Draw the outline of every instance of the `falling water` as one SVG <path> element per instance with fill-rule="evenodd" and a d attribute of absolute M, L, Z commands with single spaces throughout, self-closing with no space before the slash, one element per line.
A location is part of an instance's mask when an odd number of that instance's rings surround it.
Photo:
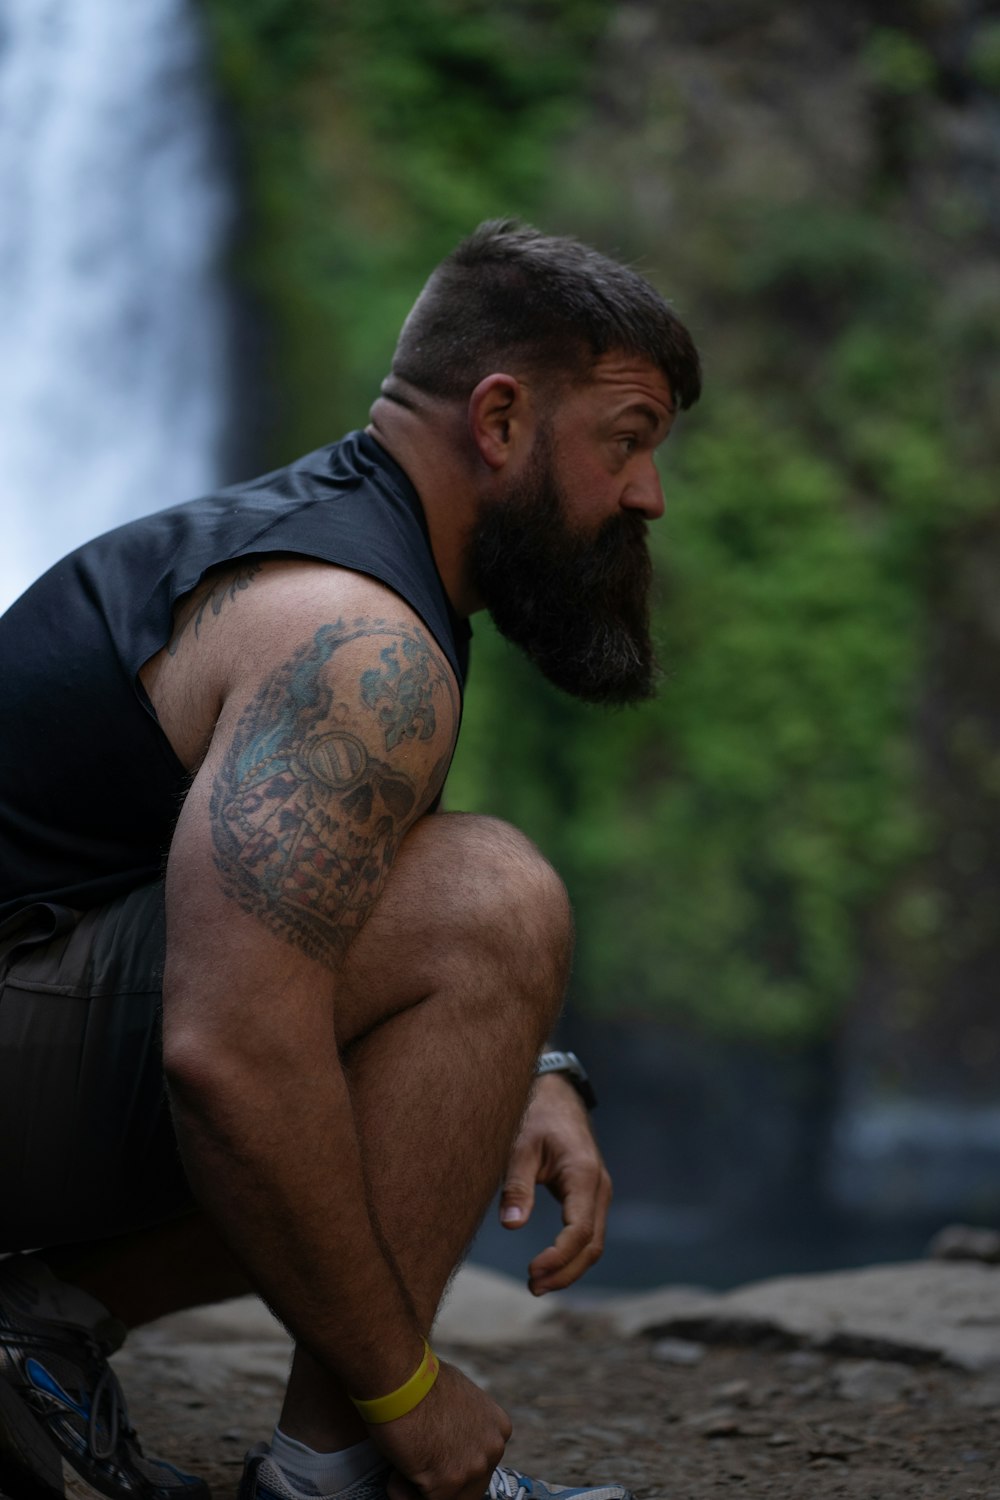
<path fill-rule="evenodd" d="M 229 198 L 211 115 L 201 40 L 190 0 L 0 0 L 0 610 L 56 558 L 88 537 L 129 518 L 205 490 L 216 480 L 226 412 L 226 302 L 219 267 L 229 214 Z"/>

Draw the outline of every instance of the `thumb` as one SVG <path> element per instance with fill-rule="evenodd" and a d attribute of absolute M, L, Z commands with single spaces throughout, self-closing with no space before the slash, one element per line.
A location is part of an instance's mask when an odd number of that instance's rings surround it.
<path fill-rule="evenodd" d="M 499 1215 L 501 1223 L 505 1228 L 516 1229 L 526 1223 L 532 1211 L 535 1197 L 535 1174 L 528 1169 L 529 1163 L 521 1157 L 515 1157 L 512 1161 L 502 1190 Z"/>

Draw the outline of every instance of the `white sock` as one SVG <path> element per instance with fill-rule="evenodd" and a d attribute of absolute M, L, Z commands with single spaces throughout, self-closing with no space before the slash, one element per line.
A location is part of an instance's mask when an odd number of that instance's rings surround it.
<path fill-rule="evenodd" d="M 270 1444 L 271 1457 L 294 1487 L 310 1495 L 333 1496 L 379 1468 L 389 1468 L 371 1439 L 334 1452 L 321 1453 L 286 1435 L 277 1425 Z"/>

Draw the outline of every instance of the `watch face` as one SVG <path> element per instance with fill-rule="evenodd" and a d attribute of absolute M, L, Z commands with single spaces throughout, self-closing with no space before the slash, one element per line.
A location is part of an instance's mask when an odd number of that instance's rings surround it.
<path fill-rule="evenodd" d="M 583 1099 L 589 1110 L 596 1105 L 596 1097 L 585 1070 L 574 1053 L 553 1051 L 542 1054 L 536 1066 L 536 1074 L 559 1073 L 564 1074 Z"/>

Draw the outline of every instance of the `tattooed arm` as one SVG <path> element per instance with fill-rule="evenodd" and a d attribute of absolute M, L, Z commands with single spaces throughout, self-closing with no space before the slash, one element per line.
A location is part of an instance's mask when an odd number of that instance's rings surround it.
<path fill-rule="evenodd" d="M 214 734 L 178 820 L 167 872 L 167 964 L 164 982 L 164 1055 L 181 1149 L 196 1194 L 296 1337 L 357 1396 L 378 1396 L 399 1386 L 417 1367 L 423 1331 L 370 1211 L 348 1092 L 338 1052 L 338 971 L 344 952 L 376 902 L 400 841 L 439 791 L 457 727 L 457 696 L 449 667 L 417 619 L 388 591 L 357 577 L 339 590 L 350 606 L 336 614 L 308 578 L 295 573 L 288 604 L 277 581 L 264 608 L 249 608 L 214 647 L 222 704 Z M 356 608 L 372 600 L 384 614 Z M 232 605 L 232 623 L 249 595 Z"/>
<path fill-rule="evenodd" d="M 420 627 L 360 619 L 320 627 L 312 638 L 263 683 L 241 715 L 213 783 L 209 806 L 215 863 L 224 892 L 276 933 L 318 962 L 335 967 L 378 894 L 401 836 L 441 790 L 457 710 L 447 667 Z M 438 733 L 438 715 L 443 704 L 448 730 Z M 429 752 L 406 755 L 412 740 Z M 377 665 L 358 666 L 374 655 Z"/>

